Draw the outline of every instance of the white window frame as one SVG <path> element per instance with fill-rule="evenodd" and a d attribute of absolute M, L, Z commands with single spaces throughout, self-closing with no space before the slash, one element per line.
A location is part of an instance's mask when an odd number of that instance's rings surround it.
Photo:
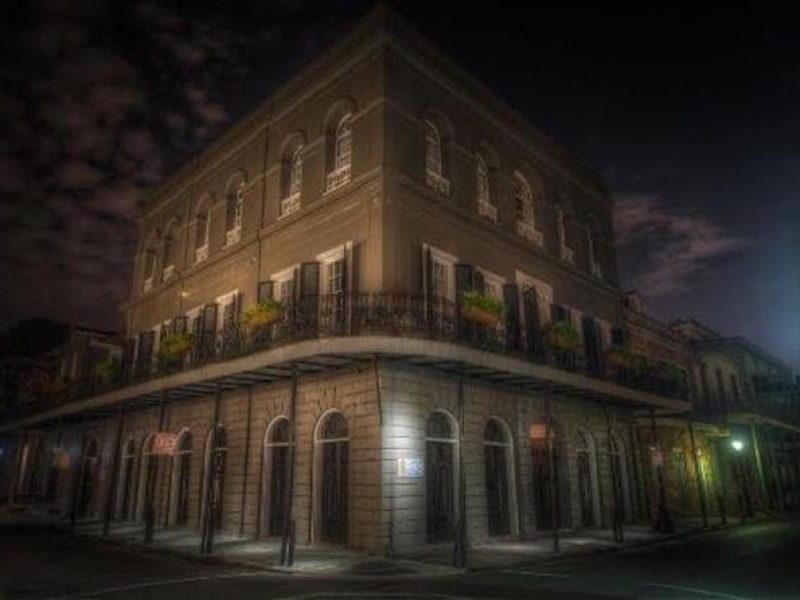
<path fill-rule="evenodd" d="M 456 292 L 455 291 L 455 273 L 454 268 L 458 261 L 457 257 L 433 246 L 428 246 L 432 263 L 431 268 L 431 280 L 429 283 L 429 293 L 433 292 L 433 272 L 436 262 L 445 268 L 446 284 L 446 294 L 441 296 L 451 301 L 455 301 Z"/>
<path fill-rule="evenodd" d="M 233 225 L 230 229 L 226 231 L 226 247 L 238 243 L 241 239 L 241 234 L 243 219 L 244 197 L 244 191 L 246 186 L 245 182 L 241 182 L 235 191 L 235 200 Z"/>
<path fill-rule="evenodd" d="M 326 177 L 326 191 L 330 192 L 348 183 L 351 178 L 352 154 L 352 127 L 353 115 L 349 112 L 340 119 L 335 132 L 333 170 Z"/>
<path fill-rule="evenodd" d="M 222 331 L 224 324 L 224 310 L 227 306 L 235 301 L 235 299 L 239 293 L 238 288 L 220 296 L 215 299 L 215 303 L 217 304 L 216 327 L 216 331 L 218 332 Z"/>
<path fill-rule="evenodd" d="M 498 275 L 481 267 L 475 266 L 476 271 L 480 272 L 483 277 L 485 285 L 496 290 L 496 294 L 490 294 L 496 299 L 503 303 L 503 286 L 505 283 L 505 279 Z"/>
<path fill-rule="evenodd" d="M 271 275 L 270 279 L 273 283 L 272 298 L 277 301 L 283 301 L 282 295 L 282 287 L 285 283 L 294 281 L 296 272 L 300 264 L 296 264 Z"/>
<path fill-rule="evenodd" d="M 320 265 L 320 279 L 319 284 L 320 294 L 329 294 L 334 293 L 330 289 L 330 270 L 332 265 L 340 261 L 346 261 L 346 252 L 352 248 L 352 242 L 348 241 L 343 245 L 339 246 L 317 255 L 316 260 Z M 347 293 L 347 289 L 343 289 L 340 293 Z"/>
<path fill-rule="evenodd" d="M 203 237 L 204 243 L 200 246 L 194 245 L 196 246 L 195 253 L 195 262 L 199 263 L 208 259 L 210 234 L 211 212 L 211 208 L 207 207 L 202 213 L 198 213 L 197 218 L 198 220 L 200 218 L 200 214 L 204 214 L 205 226 L 203 229 Z M 195 226 L 195 231 L 199 232 L 200 228 Z"/>
<path fill-rule="evenodd" d="M 556 211 L 557 231 L 559 243 L 559 252 L 561 259 L 571 264 L 574 264 L 574 251 L 567 245 L 564 210 L 559 207 Z"/>
<path fill-rule="evenodd" d="M 530 185 L 523 175 L 518 172 L 514 174 L 514 203 L 516 230 L 518 234 L 539 246 L 543 246 L 543 236 L 541 232 L 536 229 L 534 200 L 532 191 Z M 523 209 L 521 215 L 517 204 L 521 200 L 523 204 Z"/>
<path fill-rule="evenodd" d="M 492 202 L 489 178 L 489 172 L 488 165 L 482 155 L 478 154 L 476 158 L 476 195 L 479 215 L 486 217 L 493 222 L 497 222 L 497 206 Z"/>

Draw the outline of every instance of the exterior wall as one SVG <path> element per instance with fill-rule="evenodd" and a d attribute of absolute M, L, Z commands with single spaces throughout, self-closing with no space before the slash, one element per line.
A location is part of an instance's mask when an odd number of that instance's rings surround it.
<path fill-rule="evenodd" d="M 506 457 L 514 461 L 509 479 L 511 536 L 536 532 L 533 471 L 529 430 L 533 422 L 541 422 L 544 416 L 544 397 L 539 394 L 530 397 L 484 384 L 464 382 L 463 410 L 459 405 L 459 383 L 457 379 L 421 369 L 394 367 L 381 368 L 381 399 L 384 417 L 383 452 L 384 519 L 392 531 L 394 550 L 401 553 L 417 550 L 426 544 L 426 479 L 398 477 L 396 460 L 403 458 L 426 458 L 426 422 L 434 411 L 445 411 L 460 426 L 468 543 L 472 545 L 489 542 L 486 490 L 486 477 L 484 454 L 484 430 L 489 418 L 497 418 L 507 425 L 512 441 Z M 612 505 L 611 476 L 607 449 L 608 423 L 605 409 L 601 406 L 554 396 L 551 400 L 553 418 L 563 437 L 560 462 L 562 527 L 580 528 L 575 445 L 575 437 L 579 428 L 588 432 L 595 442 L 597 499 L 596 526 L 610 526 Z M 624 444 L 628 499 L 627 521 L 636 520 L 641 513 L 639 486 L 631 443 L 631 420 L 625 410 L 612 408 L 613 429 Z"/>

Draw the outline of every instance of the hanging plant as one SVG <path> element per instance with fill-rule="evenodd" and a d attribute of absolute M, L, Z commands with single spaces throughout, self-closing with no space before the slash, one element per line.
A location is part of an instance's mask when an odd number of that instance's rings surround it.
<path fill-rule="evenodd" d="M 494 297 L 479 291 L 468 291 L 461 296 L 460 305 L 461 315 L 467 319 L 479 323 L 488 327 L 494 327 L 498 325 L 502 319 L 503 309 L 503 304 Z"/>
<path fill-rule="evenodd" d="M 614 347 L 609 350 L 607 356 L 609 364 L 615 367 L 623 369 L 631 369 L 634 365 L 636 361 L 636 355 L 627 347 Z"/>
<path fill-rule="evenodd" d="M 280 320 L 283 315 L 283 305 L 278 301 L 270 299 L 252 306 L 245 311 L 242 317 L 242 322 L 246 329 L 250 331 L 257 331 L 266 327 Z"/>
<path fill-rule="evenodd" d="M 120 362 L 114 357 L 111 356 L 93 366 L 93 372 L 96 378 L 101 382 L 105 384 L 108 384 L 114 381 L 120 370 Z"/>
<path fill-rule="evenodd" d="M 185 332 L 183 333 L 175 333 L 168 336 L 162 340 L 159 349 L 159 355 L 164 362 L 173 362 L 182 358 L 191 351 L 193 344 L 193 334 Z"/>
<path fill-rule="evenodd" d="M 564 353 L 575 352 L 580 349 L 581 341 L 580 335 L 578 331 L 570 321 L 556 321 L 550 323 L 544 328 L 543 337 L 543 341 L 546 348 L 553 353 Z"/>

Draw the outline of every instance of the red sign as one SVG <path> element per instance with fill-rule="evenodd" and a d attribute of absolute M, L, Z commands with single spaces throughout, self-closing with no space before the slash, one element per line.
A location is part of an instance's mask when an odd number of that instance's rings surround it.
<path fill-rule="evenodd" d="M 176 433 L 158 433 L 154 436 L 151 454 L 162 455 L 174 455 L 177 444 L 178 436 Z"/>

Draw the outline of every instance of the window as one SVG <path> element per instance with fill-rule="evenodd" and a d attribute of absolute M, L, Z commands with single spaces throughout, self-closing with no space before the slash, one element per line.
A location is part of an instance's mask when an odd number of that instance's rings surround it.
<path fill-rule="evenodd" d="M 198 213 L 195 225 L 195 262 L 202 262 L 208 258 L 209 239 L 210 229 L 211 213 L 209 207 Z"/>
<path fill-rule="evenodd" d="M 294 299 L 295 289 L 295 278 L 297 266 L 293 266 L 273 275 L 269 278 L 274 282 L 272 290 L 273 299 L 278 301 L 285 306 L 292 303 Z"/>
<path fill-rule="evenodd" d="M 351 115 L 349 112 L 340 121 L 335 131 L 334 144 L 334 152 L 333 171 L 327 175 L 327 191 L 331 191 L 349 182 L 351 177 L 352 138 Z"/>
<path fill-rule="evenodd" d="M 603 275 L 601 266 L 597 260 L 595 246 L 595 237 L 591 227 L 587 231 L 587 243 L 589 263 L 590 273 L 597 278 L 602 278 Z"/>
<path fill-rule="evenodd" d="M 574 262 L 574 254 L 572 249 L 567 244 L 565 222 L 565 218 L 563 209 L 559 208 L 556 211 L 556 220 L 559 245 L 559 253 L 561 258 L 567 262 L 572 263 Z"/>
<path fill-rule="evenodd" d="M 497 222 L 497 208 L 492 202 L 491 198 L 488 167 L 486 161 L 481 155 L 477 155 L 476 176 L 476 185 L 478 208 L 479 214 L 486 217 L 492 221 Z"/>
<path fill-rule="evenodd" d="M 285 180 L 284 189 L 284 196 L 281 201 L 280 212 L 280 216 L 285 216 L 294 212 L 300 208 L 300 200 L 302 185 L 302 153 L 303 145 L 298 145 L 285 160 L 284 173 Z"/>
<path fill-rule="evenodd" d="M 457 261 L 456 257 L 432 247 L 430 249 L 431 264 L 430 267 L 431 278 L 430 285 L 430 295 L 436 297 L 440 297 L 451 300 L 454 299 L 455 294 L 454 277 L 454 266 Z"/>
<path fill-rule="evenodd" d="M 152 290 L 155 271 L 156 263 L 155 251 L 151 248 L 149 248 L 145 251 L 144 262 L 144 268 L 143 291 L 146 292 Z"/>
<path fill-rule="evenodd" d="M 437 128 L 430 120 L 424 121 L 425 133 L 425 178 L 426 184 L 444 196 L 449 194 L 449 181 L 444 177 L 443 172 L 442 149 L 441 137 Z"/>
<path fill-rule="evenodd" d="M 491 272 L 481 268 L 476 268 L 476 270 L 480 275 L 483 283 L 482 287 L 482 291 L 486 294 L 498 300 L 503 301 L 503 288 L 504 280 L 499 276 Z"/>
<path fill-rule="evenodd" d="M 236 187 L 233 193 L 229 194 L 226 203 L 226 247 L 239 242 L 241 238 L 242 220 L 243 215 L 245 182 L 241 181 Z"/>
<path fill-rule="evenodd" d="M 170 226 L 165 234 L 163 242 L 162 255 L 162 273 L 161 277 L 163 282 L 167 282 L 173 278 L 175 269 L 174 260 L 175 243 L 173 235 L 174 226 Z"/>
<path fill-rule="evenodd" d="M 543 238 L 541 232 L 537 231 L 535 227 L 533 200 L 531 189 L 524 177 L 518 173 L 515 176 L 515 183 L 514 192 L 516 216 L 517 232 L 520 235 L 540 246 L 543 244 Z"/>

